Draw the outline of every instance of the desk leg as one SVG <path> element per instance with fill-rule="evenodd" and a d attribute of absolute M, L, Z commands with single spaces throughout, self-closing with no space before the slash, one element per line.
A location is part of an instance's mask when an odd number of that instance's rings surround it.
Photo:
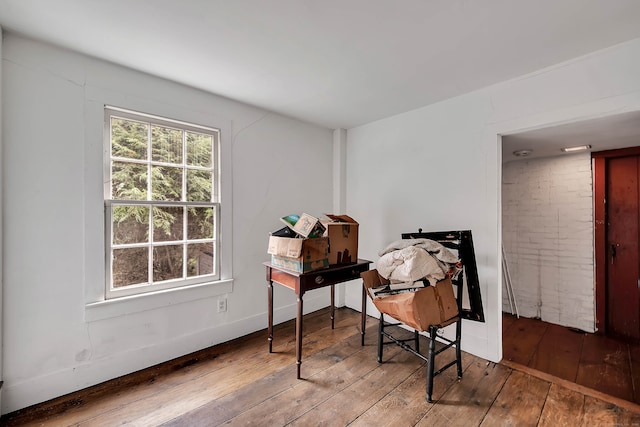
<path fill-rule="evenodd" d="M 269 280 L 268 287 L 268 339 L 269 353 L 272 353 L 273 333 L 273 282 Z"/>
<path fill-rule="evenodd" d="M 366 320 L 367 316 L 366 312 L 367 308 L 367 292 L 363 282 L 362 288 L 362 292 L 361 315 L 361 346 L 364 346 L 365 338 Z"/>
<path fill-rule="evenodd" d="M 296 360 L 297 368 L 297 379 L 301 379 L 301 369 L 302 347 L 302 341 L 303 319 L 302 315 L 303 311 L 303 302 L 302 295 L 299 295 L 297 301 L 297 308 L 296 331 L 296 354 L 297 362 Z"/>
<path fill-rule="evenodd" d="M 331 325 L 331 329 L 334 329 L 335 301 L 335 289 L 334 285 L 331 285 L 330 290 L 330 313 Z"/>

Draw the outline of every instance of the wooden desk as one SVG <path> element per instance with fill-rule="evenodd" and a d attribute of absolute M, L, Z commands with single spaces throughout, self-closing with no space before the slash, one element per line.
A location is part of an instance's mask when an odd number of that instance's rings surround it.
<path fill-rule="evenodd" d="M 266 267 L 266 279 L 268 283 L 268 336 L 269 352 L 272 353 L 273 333 L 273 283 L 275 282 L 293 290 L 297 296 L 296 339 L 296 352 L 297 378 L 300 379 L 302 347 L 303 311 L 303 296 L 306 291 L 330 286 L 331 305 L 330 309 L 331 327 L 334 328 L 334 314 L 335 310 L 334 299 L 334 285 L 340 283 L 360 278 L 360 273 L 369 270 L 369 265 L 372 261 L 358 259 L 357 263 L 345 265 L 334 266 L 305 273 L 301 273 L 274 266 L 267 262 L 263 263 Z M 366 289 L 362 286 L 361 342 L 364 346 L 364 337 L 366 322 Z"/>

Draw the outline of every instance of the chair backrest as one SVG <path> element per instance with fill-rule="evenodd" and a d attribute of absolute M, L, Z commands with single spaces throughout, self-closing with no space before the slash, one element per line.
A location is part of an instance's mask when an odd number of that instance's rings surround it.
<path fill-rule="evenodd" d="M 481 296 L 471 230 L 451 231 L 423 232 L 421 228 L 417 232 L 409 233 L 402 233 L 402 239 L 414 239 L 421 238 L 433 240 L 448 248 L 456 250 L 463 266 L 463 271 L 453 283 L 458 287 L 457 297 L 459 310 L 462 318 L 480 322 L 484 322 L 484 314 Z M 463 307 L 462 300 L 464 289 L 466 289 L 469 302 L 469 307 Z"/>

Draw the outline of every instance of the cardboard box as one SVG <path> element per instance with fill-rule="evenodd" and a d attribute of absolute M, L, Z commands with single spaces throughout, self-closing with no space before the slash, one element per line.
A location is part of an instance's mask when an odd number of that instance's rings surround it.
<path fill-rule="evenodd" d="M 319 219 L 305 213 L 301 214 L 303 215 L 291 214 L 279 219 L 290 228 L 296 235 L 290 237 L 296 237 L 298 235 L 305 238 L 312 238 L 323 237 L 325 231 L 325 227 Z M 284 238 L 289 236 L 280 236 Z"/>
<path fill-rule="evenodd" d="M 327 267 L 329 266 L 328 253 L 329 239 L 325 237 L 307 239 L 279 237 L 271 235 L 269 239 L 268 252 L 271 256 L 271 264 L 275 266 L 303 273 Z"/>
<path fill-rule="evenodd" d="M 327 230 L 325 234 L 329 239 L 329 265 L 356 263 L 358 258 L 358 232 L 359 224 L 353 219 L 346 215 L 337 215 L 325 214 L 332 221 L 324 223 Z"/>
<path fill-rule="evenodd" d="M 453 290 L 453 285 L 450 279 L 446 278 L 433 286 L 426 287 L 414 292 L 408 292 L 371 299 L 379 311 L 419 331 L 426 331 L 432 325 L 445 326 L 457 320 L 458 312 L 457 302 Z M 378 274 L 376 269 L 361 273 L 365 288 L 377 287 L 390 282 Z"/>

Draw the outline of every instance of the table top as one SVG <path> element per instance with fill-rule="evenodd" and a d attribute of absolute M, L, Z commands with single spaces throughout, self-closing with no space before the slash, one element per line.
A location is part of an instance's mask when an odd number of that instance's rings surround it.
<path fill-rule="evenodd" d="M 344 269 L 348 269 L 356 267 L 361 267 L 372 263 L 373 262 L 368 260 L 362 259 L 358 259 L 356 263 L 342 264 L 332 265 L 328 267 L 314 270 L 303 273 L 272 265 L 270 262 L 263 262 L 263 265 L 270 268 L 287 273 L 288 274 L 297 277 L 303 276 L 320 274 L 328 272 L 333 272 L 338 271 Z"/>

